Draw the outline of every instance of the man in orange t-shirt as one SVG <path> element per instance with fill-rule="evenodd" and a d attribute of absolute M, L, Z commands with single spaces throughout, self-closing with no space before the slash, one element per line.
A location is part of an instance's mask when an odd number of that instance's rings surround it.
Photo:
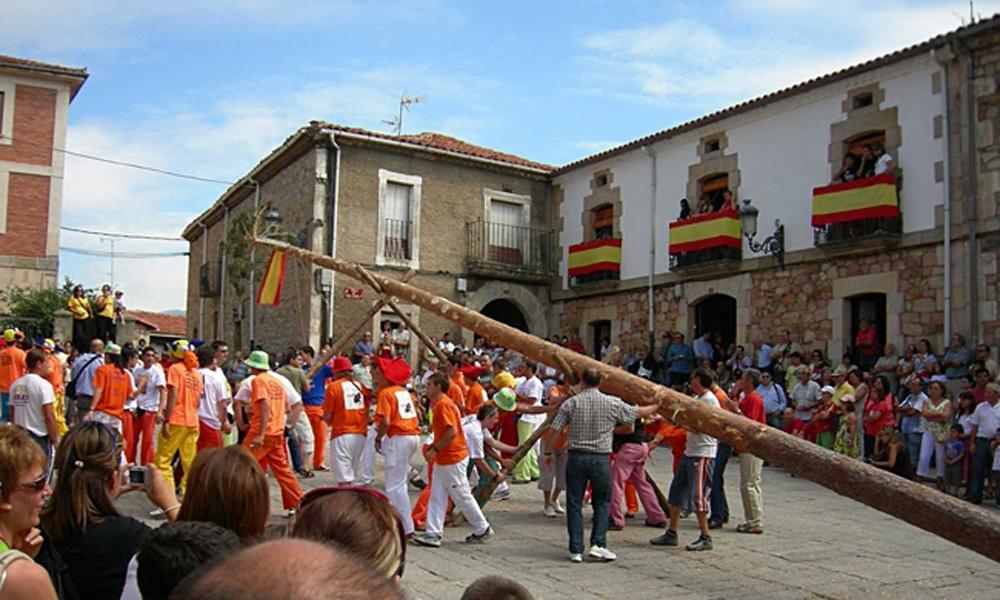
<path fill-rule="evenodd" d="M 333 362 L 334 380 L 326 385 L 323 406 L 323 420 L 331 426 L 330 441 L 334 481 L 340 485 L 350 485 L 355 481 L 366 439 L 369 403 L 359 383 L 354 380 L 352 366 L 349 360 L 343 356 L 337 356 Z"/>
<path fill-rule="evenodd" d="M 457 386 L 458 391 L 450 393 L 446 392 L 453 400 L 457 397 L 462 399 L 455 402 L 460 408 L 464 406 L 464 399 L 469 387 L 463 376 L 462 370 L 462 360 L 456 356 L 450 356 L 448 359 L 448 372 L 450 376 L 451 388 Z"/>
<path fill-rule="evenodd" d="M 258 350 L 252 352 L 245 362 L 254 378 L 251 384 L 251 398 L 252 412 L 248 431 L 243 443 L 258 461 L 265 472 L 270 468 L 280 488 L 283 507 L 289 512 L 297 506 L 303 495 L 301 488 L 289 465 L 286 452 L 284 434 L 286 422 L 286 412 L 289 408 L 287 395 L 281 382 L 270 372 L 269 359 L 266 353 Z"/>
<path fill-rule="evenodd" d="M 412 375 L 409 365 L 401 358 L 392 359 L 375 356 L 372 376 L 378 390 L 375 418 L 377 430 L 375 443 L 376 451 L 382 453 L 385 459 L 385 492 L 390 502 L 399 514 L 403 522 L 405 534 L 412 534 L 414 530 L 409 497 L 407 491 L 407 478 L 410 467 L 409 461 L 419 446 L 419 423 L 414 399 L 404 387 Z"/>
<path fill-rule="evenodd" d="M 479 409 L 488 399 L 487 393 L 478 380 L 484 370 L 481 366 L 465 366 L 459 369 L 467 386 L 463 404 L 458 406 L 467 414 L 477 414 Z"/>
<path fill-rule="evenodd" d="M 467 475 L 469 456 L 461 422 L 461 413 L 457 404 L 446 394 L 451 382 L 443 375 L 437 372 L 427 380 L 427 392 L 434 415 L 433 420 L 434 442 L 423 447 L 423 454 L 428 463 L 433 462 L 435 474 L 431 483 L 431 491 L 425 532 L 414 534 L 411 539 L 418 544 L 433 547 L 440 547 L 449 496 L 462 512 L 474 531 L 466 539 L 466 543 L 481 543 L 493 535 L 493 531 L 472 494 Z"/>
<path fill-rule="evenodd" d="M 2 401 L 2 422 L 10 422 L 9 405 L 9 393 L 11 384 L 22 376 L 27 373 L 26 354 L 17 344 L 18 332 L 13 329 L 6 329 L 3 338 L 6 345 L 0 350 L 0 401 Z"/>
<path fill-rule="evenodd" d="M 123 427 L 122 416 L 126 402 L 134 395 L 135 391 L 131 375 L 125 370 L 121 349 L 117 344 L 109 343 L 105 348 L 105 363 L 96 369 L 93 383 L 94 393 L 89 411 L 83 419 L 101 422 L 116 430 L 119 434 L 123 434 Z"/>
<path fill-rule="evenodd" d="M 185 489 L 190 466 L 196 455 L 199 428 L 197 411 L 203 385 L 196 355 L 190 351 L 187 340 L 177 340 L 171 346 L 169 351 L 172 363 L 166 371 L 167 395 L 166 404 L 161 406 L 156 421 L 162 425 L 157 440 L 157 450 L 152 463 L 163 475 L 170 485 L 174 485 L 172 462 L 174 455 L 179 453 L 183 474 L 180 489 L 182 493 Z"/>

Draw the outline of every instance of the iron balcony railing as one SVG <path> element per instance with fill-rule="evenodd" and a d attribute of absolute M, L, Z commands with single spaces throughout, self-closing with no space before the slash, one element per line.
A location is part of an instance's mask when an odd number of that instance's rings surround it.
<path fill-rule="evenodd" d="M 383 254 L 385 258 L 396 260 L 411 260 L 413 256 L 412 247 L 412 222 L 407 220 L 385 219 L 384 226 L 384 243 Z"/>
<path fill-rule="evenodd" d="M 555 232 L 551 230 L 544 230 L 477 219 L 466 224 L 467 243 L 466 248 L 466 261 L 469 267 L 499 271 L 523 272 L 548 276 L 554 275 L 556 271 Z"/>

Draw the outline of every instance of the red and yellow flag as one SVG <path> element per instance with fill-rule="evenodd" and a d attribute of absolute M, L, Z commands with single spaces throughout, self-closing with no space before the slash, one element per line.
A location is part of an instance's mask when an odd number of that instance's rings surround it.
<path fill-rule="evenodd" d="M 695 216 L 687 219 L 670 223 L 669 228 L 669 254 L 673 255 L 683 253 L 718 247 L 724 247 L 741 248 L 741 224 L 736 211 L 728 211 Z"/>
<path fill-rule="evenodd" d="M 270 258 L 262 279 L 260 287 L 257 294 L 256 301 L 259 304 L 278 306 L 280 302 L 286 265 L 286 254 L 280 251 L 274 250 Z"/>
<path fill-rule="evenodd" d="M 899 216 L 899 211 L 895 178 L 888 174 L 884 174 L 851 182 L 834 184 L 813 189 L 812 226 L 817 227 L 838 223 L 881 218 L 895 218 Z"/>
<path fill-rule="evenodd" d="M 603 239 L 571 245 L 569 251 L 568 275 L 573 276 L 581 276 L 600 271 L 620 271 L 622 239 Z"/>

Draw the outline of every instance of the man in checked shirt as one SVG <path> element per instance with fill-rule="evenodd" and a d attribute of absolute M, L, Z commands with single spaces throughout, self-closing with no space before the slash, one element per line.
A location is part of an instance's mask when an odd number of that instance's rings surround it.
<path fill-rule="evenodd" d="M 658 410 L 659 403 L 638 407 L 627 404 L 618 398 L 601 393 L 598 388 L 602 377 L 596 369 L 588 368 L 582 374 L 583 391 L 565 400 L 550 426 L 553 431 L 559 431 L 568 424 L 568 458 L 566 475 L 567 515 L 570 561 L 579 564 L 583 559 L 583 522 L 582 509 L 585 490 L 589 481 L 592 491 L 593 521 L 588 558 L 601 561 L 613 561 L 618 557 L 606 547 L 606 534 L 608 529 L 611 492 L 610 458 L 614 428 L 621 425 L 630 425 L 638 418 L 648 417 Z M 556 439 L 553 435 L 546 440 L 544 461 L 552 462 L 552 445 Z"/>

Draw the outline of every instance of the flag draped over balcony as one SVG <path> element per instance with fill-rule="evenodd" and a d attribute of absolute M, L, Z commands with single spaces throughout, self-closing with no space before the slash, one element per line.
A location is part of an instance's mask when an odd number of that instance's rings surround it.
<path fill-rule="evenodd" d="M 741 226 L 739 218 L 735 211 L 727 211 L 695 216 L 688 219 L 672 222 L 669 226 L 669 251 L 671 255 L 720 247 L 741 248 Z"/>
<path fill-rule="evenodd" d="M 270 257 L 257 294 L 256 301 L 259 304 L 276 306 L 280 305 L 281 295 L 285 273 L 286 261 L 286 254 L 275 249 Z"/>
<path fill-rule="evenodd" d="M 813 189 L 812 227 L 819 227 L 831 224 L 883 218 L 889 219 L 899 217 L 899 211 L 895 178 L 888 174 L 884 174 L 851 182 L 834 184 Z"/>
<path fill-rule="evenodd" d="M 581 276 L 601 271 L 620 271 L 622 239 L 604 239 L 572 245 L 569 249 L 569 265 L 568 274 L 573 277 Z"/>

